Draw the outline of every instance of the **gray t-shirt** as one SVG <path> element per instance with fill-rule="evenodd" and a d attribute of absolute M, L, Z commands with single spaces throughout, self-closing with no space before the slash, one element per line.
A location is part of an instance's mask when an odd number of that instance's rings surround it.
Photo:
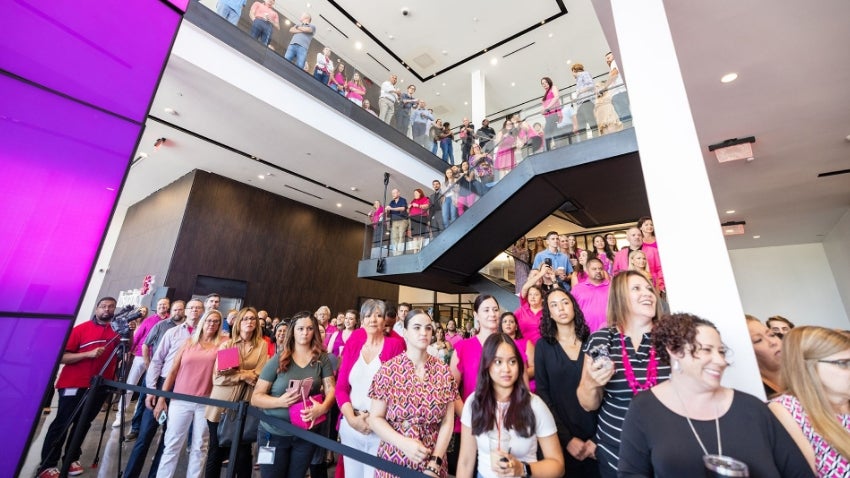
<path fill-rule="evenodd" d="M 312 362 L 306 367 L 302 368 L 292 361 L 287 371 L 281 373 L 277 372 L 279 361 L 279 354 L 275 354 L 265 365 L 259 378 L 272 383 L 268 394 L 273 397 L 279 397 L 285 393 L 290 380 L 300 380 L 310 377 L 314 379 L 312 388 L 310 392 L 311 396 L 322 392 L 324 378 L 333 376 L 333 365 L 327 354 L 323 353 L 316 361 Z M 290 421 L 288 408 L 264 409 L 266 415 L 286 421 Z M 266 432 L 281 436 L 291 436 L 288 432 L 278 428 L 267 422 L 261 420 L 261 428 Z"/>
<path fill-rule="evenodd" d="M 311 24 L 303 24 L 299 27 L 309 27 L 311 31 L 309 33 L 299 32 L 294 34 L 291 40 L 290 44 L 301 45 L 304 49 L 308 49 L 316 30 L 315 25 Z"/>

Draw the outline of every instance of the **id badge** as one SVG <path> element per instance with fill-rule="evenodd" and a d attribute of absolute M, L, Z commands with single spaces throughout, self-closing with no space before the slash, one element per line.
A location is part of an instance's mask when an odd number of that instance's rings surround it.
<path fill-rule="evenodd" d="M 258 446 L 258 454 L 257 463 L 261 465 L 270 465 L 274 463 L 275 447 L 269 446 Z"/>

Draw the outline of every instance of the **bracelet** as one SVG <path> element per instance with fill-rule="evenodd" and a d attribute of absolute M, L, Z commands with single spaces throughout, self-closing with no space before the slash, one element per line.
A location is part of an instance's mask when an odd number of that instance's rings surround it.
<path fill-rule="evenodd" d="M 439 469 L 436 469 L 430 466 L 426 466 L 425 469 L 425 470 L 430 472 L 438 476 L 439 476 Z"/>

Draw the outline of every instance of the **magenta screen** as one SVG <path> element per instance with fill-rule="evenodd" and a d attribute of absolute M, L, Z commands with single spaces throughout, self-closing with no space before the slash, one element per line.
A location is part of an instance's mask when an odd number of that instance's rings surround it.
<path fill-rule="evenodd" d="M 0 409 L 3 413 L 3 450 L 0 454 L 0 476 L 15 476 L 20 470 L 30 437 L 39 418 L 41 402 L 75 316 L 105 232 L 188 0 L 125 0 L 110 2 L 87 0 L 51 2 L 12 0 L 5 3 L 0 23 L 0 161 L 4 188 L 0 209 L 0 349 Z M 31 443 L 36 456 L 43 443 Z"/>

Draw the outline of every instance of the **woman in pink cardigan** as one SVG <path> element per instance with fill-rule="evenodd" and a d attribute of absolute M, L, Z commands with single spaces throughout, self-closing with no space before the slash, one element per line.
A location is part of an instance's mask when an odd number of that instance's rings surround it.
<path fill-rule="evenodd" d="M 384 332 L 386 304 L 381 300 L 368 299 L 361 307 L 361 328 L 352 333 L 344 349 L 340 364 L 336 394 L 336 399 L 342 415 L 339 426 L 339 435 L 341 443 L 376 456 L 380 438 L 373 433 L 365 420 L 372 403 L 367 394 L 373 378 L 380 368 L 381 364 L 405 351 L 405 342 L 397 338 L 385 336 Z M 345 477 L 360 478 L 374 475 L 374 468 L 349 458 L 344 457 Z"/>

